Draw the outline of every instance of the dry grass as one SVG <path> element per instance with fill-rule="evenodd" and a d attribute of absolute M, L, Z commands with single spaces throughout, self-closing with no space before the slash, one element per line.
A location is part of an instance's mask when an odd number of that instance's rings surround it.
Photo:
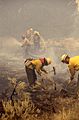
<path fill-rule="evenodd" d="M 29 104 L 29 100 L 25 99 L 24 101 L 20 101 L 20 100 L 16 102 L 15 100 L 14 105 L 15 106 L 12 106 L 11 101 L 5 102 L 3 102 L 6 113 L 1 118 L 1 120 L 79 120 L 79 103 L 78 103 L 79 101 L 74 101 L 76 102 L 72 105 L 71 105 L 67 108 L 64 107 L 64 105 L 62 111 L 59 112 L 61 113 L 54 113 L 44 112 L 43 110 L 43 114 L 40 114 L 40 110 L 39 109 L 35 110 L 35 108 L 32 104 L 31 101 Z M 64 103 L 65 104 L 70 104 L 70 102 L 74 103 L 72 101 L 68 99 L 67 101 L 65 100 L 67 102 L 69 101 L 69 103 Z M 63 102 L 63 99 L 62 100 Z"/>
<path fill-rule="evenodd" d="M 27 92 L 24 91 L 26 87 L 26 84 L 23 82 L 19 82 L 17 83 L 16 79 L 10 79 L 9 77 L 10 82 L 9 89 L 9 90 L 13 90 L 11 89 L 10 88 L 15 88 L 16 94 L 13 94 L 12 99 L 13 100 L 9 99 L 11 98 L 5 99 L 7 94 L 5 91 L 5 95 L 6 93 L 4 100 L 3 99 L 3 104 L 5 112 L 0 119 L 1 120 L 79 120 L 79 102 L 78 98 L 76 99 L 75 99 L 72 97 L 63 98 L 59 96 L 58 97 L 53 95 L 54 96 L 50 96 L 50 94 L 48 93 L 42 93 L 42 94 L 37 91 L 38 92 L 34 92 L 35 96 L 35 97 L 32 98 L 31 95 L 33 93 Z M 36 99 L 34 102 L 33 98 Z M 55 111 L 52 109 L 53 107 L 55 110 Z M 53 93 L 55 92 L 52 93 L 54 94 L 57 92 Z M 42 104 L 41 106 L 39 105 Z M 15 87 L 16 85 L 16 89 Z M 48 108 L 50 109 L 47 109 Z"/>

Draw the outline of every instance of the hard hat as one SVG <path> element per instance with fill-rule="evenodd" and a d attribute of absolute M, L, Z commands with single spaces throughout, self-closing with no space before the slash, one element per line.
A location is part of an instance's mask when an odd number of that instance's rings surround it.
<path fill-rule="evenodd" d="M 50 58 L 46 58 L 48 65 L 52 63 L 50 62 L 52 62 Z"/>
<path fill-rule="evenodd" d="M 34 31 L 34 35 L 39 35 L 41 34 L 37 31 Z"/>
<path fill-rule="evenodd" d="M 32 32 L 33 30 L 33 28 L 31 28 L 28 30 Z"/>
<path fill-rule="evenodd" d="M 61 56 L 61 60 L 62 62 L 66 60 L 67 57 L 70 57 L 66 54 L 65 54 Z"/>

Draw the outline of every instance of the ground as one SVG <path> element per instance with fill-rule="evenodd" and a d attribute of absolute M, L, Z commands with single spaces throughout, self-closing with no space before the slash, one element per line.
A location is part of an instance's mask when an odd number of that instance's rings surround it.
<path fill-rule="evenodd" d="M 4 114 L 1 118 L 1 120 L 5 119 L 8 120 L 8 119 L 13 120 L 21 120 L 19 119 L 26 120 L 45 120 L 43 119 L 49 120 L 53 120 L 51 119 L 58 120 L 78 120 L 79 116 L 79 111 L 78 113 L 79 107 L 79 99 L 76 87 L 77 87 L 77 85 L 75 81 L 69 85 L 68 84 L 67 82 L 69 77 L 68 70 L 67 72 L 66 66 L 62 65 L 59 58 L 64 52 L 64 51 L 69 53 L 73 56 L 74 55 L 76 55 L 79 49 L 78 47 L 79 41 L 77 39 L 73 47 L 72 39 L 64 40 L 62 43 L 62 40 L 61 40 L 52 42 L 46 41 L 50 43 L 47 47 L 46 54 L 43 54 L 47 56 L 52 56 L 52 57 L 54 61 L 54 66 L 55 64 L 57 74 L 54 76 L 52 72 L 46 77 L 45 76 L 42 80 L 41 77 L 38 81 L 39 85 L 36 86 L 36 88 L 30 89 L 28 89 L 27 77 L 26 76 L 24 65 L 25 56 L 23 56 L 24 51 L 20 46 L 16 39 L 12 38 L 8 38 L 7 37 L 7 41 L 3 48 L 1 49 L 0 60 L 0 71 L 1 69 L 0 76 L 0 89 L 1 89 L 0 93 L 3 99 L 3 104 L 5 112 L 5 116 Z M 11 39 L 14 41 L 11 47 L 9 44 L 11 40 Z M 49 67 L 48 71 L 51 70 L 52 67 Z M 71 46 L 68 46 L 69 43 L 71 43 Z M 71 54 L 70 51 L 73 51 L 73 54 Z M 17 83 L 17 87 L 15 88 L 15 86 Z M 13 92 L 14 88 L 15 90 L 14 94 Z M 0 41 L 2 39 L 1 37 Z M 75 115 L 76 113 L 76 117 Z"/>

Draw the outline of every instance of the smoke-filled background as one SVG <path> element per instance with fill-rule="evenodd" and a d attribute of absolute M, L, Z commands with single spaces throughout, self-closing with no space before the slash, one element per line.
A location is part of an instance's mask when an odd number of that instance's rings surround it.
<path fill-rule="evenodd" d="M 13 77 L 17 77 L 19 73 L 19 77 L 26 76 L 25 74 L 24 65 L 24 58 L 25 60 L 24 53 L 25 55 L 24 49 L 20 46 L 20 42 L 17 42 L 21 40 L 21 36 L 29 27 L 33 27 L 35 30 L 39 31 L 45 40 L 45 42 L 47 42 L 49 38 L 49 42 L 47 44 L 47 50 L 41 53 L 31 53 L 32 57 L 42 57 L 46 56 L 47 57 L 51 57 L 53 61 L 53 63 L 56 67 L 58 72 L 65 73 L 66 65 L 63 65 L 60 60 L 60 56 L 65 53 L 70 54 L 71 56 L 79 54 L 79 12 L 78 14 L 79 9 L 78 0 L 0 0 L 0 71 L 1 81 L 0 86 L 1 85 L 5 84 L 4 78 L 6 77 L 6 79 L 9 75 Z M 58 78 L 60 76 L 59 74 Z M 62 75 L 61 75 L 62 77 L 64 76 Z M 64 77 L 64 78 L 68 79 L 65 77 Z M 3 81 L 3 84 L 1 84 L 2 83 Z M 16 72 L 16 76 L 15 74 Z"/>
<path fill-rule="evenodd" d="M 79 36 L 77 29 L 75 27 L 76 25 L 78 29 L 79 24 L 77 22 L 78 17 L 77 6 L 77 2 L 79 1 L 73 0 L 38 0 L 0 0 L 0 36 L 12 36 L 16 37 L 20 39 L 20 37 L 24 30 L 25 30 L 29 27 L 32 27 L 36 29 L 41 32 L 42 35 L 46 38 L 62 38 L 69 37 L 74 35 L 75 37 L 78 36 Z M 75 31 L 75 35 L 74 33 Z"/>

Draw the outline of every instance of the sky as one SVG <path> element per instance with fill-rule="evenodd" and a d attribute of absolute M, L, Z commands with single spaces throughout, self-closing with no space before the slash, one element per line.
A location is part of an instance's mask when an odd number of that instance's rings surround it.
<path fill-rule="evenodd" d="M 67 37 L 71 37 L 73 35 L 74 31 L 74 26 L 75 21 L 76 21 L 74 16 L 77 11 L 77 8 L 75 3 L 74 0 L 0 0 L 0 37 L 8 36 L 12 36 L 16 38 L 21 39 L 21 35 L 30 27 L 34 27 L 32 28 L 34 29 L 40 32 L 40 33 L 45 39 L 49 39 L 51 38 L 56 39 L 54 38 L 59 39 Z"/>

